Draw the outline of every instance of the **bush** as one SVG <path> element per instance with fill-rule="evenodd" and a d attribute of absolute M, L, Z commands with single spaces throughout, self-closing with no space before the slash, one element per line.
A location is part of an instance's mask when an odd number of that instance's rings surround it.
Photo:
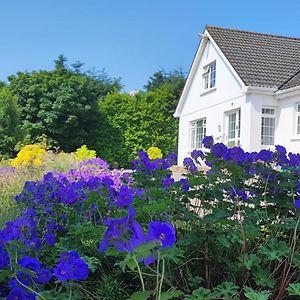
<path fill-rule="evenodd" d="M 133 172 L 129 173 L 113 170 L 101 159 L 92 159 L 65 173 L 54 172 L 46 174 L 42 180 L 26 183 L 22 192 L 16 197 L 17 203 L 26 207 L 15 220 L 8 222 L 0 232 L 0 260 L 2 291 L 4 297 L 38 297 L 42 299 L 194 299 L 292 299 L 300 294 L 298 285 L 300 260 L 298 236 L 299 232 L 300 184 L 299 176 L 300 154 L 287 153 L 283 147 L 277 146 L 275 152 L 262 150 L 258 153 L 248 153 L 237 147 L 229 149 L 221 143 L 213 144 L 212 138 L 205 138 L 204 145 L 210 149 L 205 153 L 199 150 L 193 151 L 190 158 L 184 159 L 184 165 L 190 172 L 176 183 L 169 169 L 176 161 L 176 155 L 172 154 L 164 158 L 151 159 L 146 152 L 139 151 L 137 160 L 133 160 Z M 209 172 L 198 171 L 199 163 L 211 166 Z"/>

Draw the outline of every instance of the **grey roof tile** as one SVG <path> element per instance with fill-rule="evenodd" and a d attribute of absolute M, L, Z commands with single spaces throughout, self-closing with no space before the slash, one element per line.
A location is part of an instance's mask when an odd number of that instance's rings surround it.
<path fill-rule="evenodd" d="M 220 28 L 219 27 L 207 26 L 206 28 L 225 56 L 231 64 L 243 81 L 248 86 L 271 87 L 282 88 L 288 81 L 292 80 L 287 86 L 291 85 L 295 86 L 300 84 L 300 76 L 295 76 L 300 69 L 300 38 L 285 37 L 245 31 Z"/>

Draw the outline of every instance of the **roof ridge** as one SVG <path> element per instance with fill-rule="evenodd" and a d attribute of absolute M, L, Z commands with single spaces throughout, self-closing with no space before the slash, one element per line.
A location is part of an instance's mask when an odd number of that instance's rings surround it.
<path fill-rule="evenodd" d="M 295 40 L 300 40 L 300 36 L 299 38 L 295 37 L 287 36 L 272 34 L 263 33 L 259 32 L 243 30 L 230 28 L 226 28 L 217 26 L 210 25 L 206 25 L 205 27 L 205 31 L 207 29 L 209 32 L 209 28 L 215 29 L 219 29 L 228 31 L 244 33 L 257 35 L 262 36 L 273 37 L 277 38 L 281 38 Z"/>

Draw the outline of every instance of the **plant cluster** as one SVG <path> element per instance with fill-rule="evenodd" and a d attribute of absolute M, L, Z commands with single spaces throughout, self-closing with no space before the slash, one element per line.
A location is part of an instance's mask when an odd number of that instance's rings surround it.
<path fill-rule="evenodd" d="M 11 164 L 14 167 L 26 167 L 30 166 L 35 167 L 40 167 L 43 163 L 43 155 L 45 154 L 46 150 L 39 145 L 37 144 L 33 144 L 31 145 L 25 145 L 18 153 L 16 158 L 12 159 Z"/>
<path fill-rule="evenodd" d="M 96 158 L 96 151 L 94 150 L 89 150 L 86 145 L 82 145 L 82 146 L 76 149 L 75 154 L 77 161 L 83 161 L 92 158 Z"/>
<path fill-rule="evenodd" d="M 170 168 L 177 161 L 176 154 L 154 159 L 147 152 L 139 151 L 131 172 L 110 170 L 108 164 L 99 158 L 92 158 L 83 162 L 76 168 L 64 173 L 58 172 L 47 173 L 42 180 L 26 182 L 23 191 L 15 197 L 19 206 L 24 208 L 17 218 L 5 223 L 0 231 L 0 294 L 9 299 L 117 299 L 181 299 L 190 300 L 213 299 L 259 299 L 264 300 L 297 299 L 300 295 L 299 217 L 300 201 L 300 154 L 287 153 L 284 147 L 276 146 L 276 151 L 245 152 L 239 147 L 228 148 L 223 144 L 214 142 L 212 137 L 206 137 L 203 142 L 207 151 L 195 150 L 183 161 L 188 173 L 178 181 L 174 180 Z M 206 173 L 197 169 L 203 163 L 211 167 Z"/>

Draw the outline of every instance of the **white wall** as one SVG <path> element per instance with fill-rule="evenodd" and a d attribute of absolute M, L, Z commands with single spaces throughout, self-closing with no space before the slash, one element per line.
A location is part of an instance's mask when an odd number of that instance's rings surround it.
<path fill-rule="evenodd" d="M 279 99 L 279 107 L 278 120 L 277 137 L 278 135 L 277 143 L 286 147 L 288 151 L 295 153 L 300 153 L 300 136 L 296 134 L 296 104 L 300 102 L 300 95 L 294 95 L 294 96 L 282 99 Z"/>
<path fill-rule="evenodd" d="M 275 145 L 279 143 L 278 139 L 277 128 L 278 128 L 279 102 L 274 96 L 274 94 L 269 95 L 261 93 L 251 93 L 246 96 L 246 101 L 249 106 L 250 125 L 249 128 L 250 129 L 249 136 L 250 134 L 249 144 L 247 150 L 252 151 L 259 151 L 263 148 L 261 145 L 261 129 L 262 107 L 273 107 L 276 109 L 275 126 Z"/>
<path fill-rule="evenodd" d="M 247 145 L 249 144 L 249 134 L 243 134 L 249 131 L 246 120 L 247 112 L 249 108 L 245 101 L 245 96 L 242 86 L 231 71 L 212 43 L 208 42 L 198 63 L 197 69 L 193 78 L 189 89 L 187 93 L 185 102 L 180 112 L 179 129 L 178 159 L 178 163 L 181 164 L 184 158 L 190 154 L 190 138 L 189 134 L 190 122 L 201 118 L 206 117 L 206 134 L 214 136 L 215 140 L 220 141 L 224 141 L 225 136 L 224 127 L 224 113 L 236 109 L 241 108 L 241 134 L 242 138 L 241 143 Z M 206 93 L 203 89 L 202 75 L 203 67 L 216 60 L 216 88 Z M 221 131 L 218 131 L 219 127 L 221 127 Z"/>

